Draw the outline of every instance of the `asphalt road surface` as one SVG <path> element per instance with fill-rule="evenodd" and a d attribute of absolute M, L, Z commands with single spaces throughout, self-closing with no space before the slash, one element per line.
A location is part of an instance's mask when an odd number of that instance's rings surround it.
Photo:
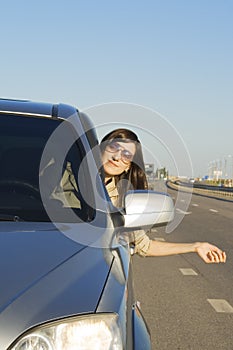
<path fill-rule="evenodd" d="M 229 202 L 193 195 L 189 205 L 184 211 L 185 199 L 179 198 L 177 201 L 177 191 L 169 191 L 176 204 L 176 218 L 183 219 L 174 231 L 168 234 L 162 227 L 151 230 L 149 235 L 151 238 L 174 242 L 208 241 L 218 246 L 227 253 L 227 262 L 223 264 L 206 264 L 194 253 L 165 257 L 158 257 L 142 258 L 138 256 L 133 256 L 133 263 L 134 281 L 137 299 L 140 301 L 142 310 L 151 331 L 152 343 L 152 349 L 167 350 L 211 350 L 216 349 L 233 350 L 233 202 Z"/>

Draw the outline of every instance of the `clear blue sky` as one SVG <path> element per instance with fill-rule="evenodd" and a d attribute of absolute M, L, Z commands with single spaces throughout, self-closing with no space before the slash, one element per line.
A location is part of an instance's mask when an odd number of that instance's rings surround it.
<path fill-rule="evenodd" d="M 232 0 L 146 0 L 142 1 L 112 0 L 43 0 L 37 1 L 27 0 L 1 1 L 1 19 L 0 23 L 1 41 L 0 96 L 41 101 L 70 103 L 82 110 L 90 106 L 113 102 L 122 102 L 139 105 L 157 112 L 173 125 L 181 137 L 189 152 L 195 176 L 207 174 L 208 162 L 226 157 L 233 154 L 233 4 Z M 151 119 L 140 118 L 136 121 L 142 123 L 142 127 L 151 129 Z M 92 118 L 98 125 L 102 122 L 100 114 L 96 118 L 92 111 Z M 233 159 L 228 157 L 228 163 Z"/>

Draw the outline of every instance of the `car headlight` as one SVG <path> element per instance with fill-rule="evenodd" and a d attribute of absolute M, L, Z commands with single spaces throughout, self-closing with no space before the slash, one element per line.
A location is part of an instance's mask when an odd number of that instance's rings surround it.
<path fill-rule="evenodd" d="M 122 350 L 123 348 L 121 336 L 119 328 L 117 324 L 117 314 L 99 314 L 97 315 L 90 315 L 78 317 L 73 317 L 53 322 L 37 327 L 23 335 L 9 350 L 89 350 Z"/>

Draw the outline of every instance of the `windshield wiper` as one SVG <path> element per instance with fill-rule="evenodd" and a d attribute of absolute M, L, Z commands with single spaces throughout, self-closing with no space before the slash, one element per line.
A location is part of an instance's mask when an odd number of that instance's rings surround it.
<path fill-rule="evenodd" d="M 0 221 L 12 221 L 16 222 L 21 221 L 25 221 L 21 219 L 20 218 L 20 217 L 16 215 L 2 214 L 0 214 Z"/>

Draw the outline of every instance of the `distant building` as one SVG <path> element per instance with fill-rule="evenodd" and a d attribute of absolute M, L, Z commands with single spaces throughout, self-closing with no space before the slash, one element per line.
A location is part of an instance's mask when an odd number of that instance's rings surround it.
<path fill-rule="evenodd" d="M 150 163 L 146 163 L 145 165 L 145 169 L 146 175 L 150 177 L 150 176 L 154 175 L 154 164 Z"/>
<path fill-rule="evenodd" d="M 154 168 L 154 164 L 152 163 L 145 163 L 145 171 L 148 183 L 148 188 L 153 190 L 154 189 L 155 175 Z"/>

